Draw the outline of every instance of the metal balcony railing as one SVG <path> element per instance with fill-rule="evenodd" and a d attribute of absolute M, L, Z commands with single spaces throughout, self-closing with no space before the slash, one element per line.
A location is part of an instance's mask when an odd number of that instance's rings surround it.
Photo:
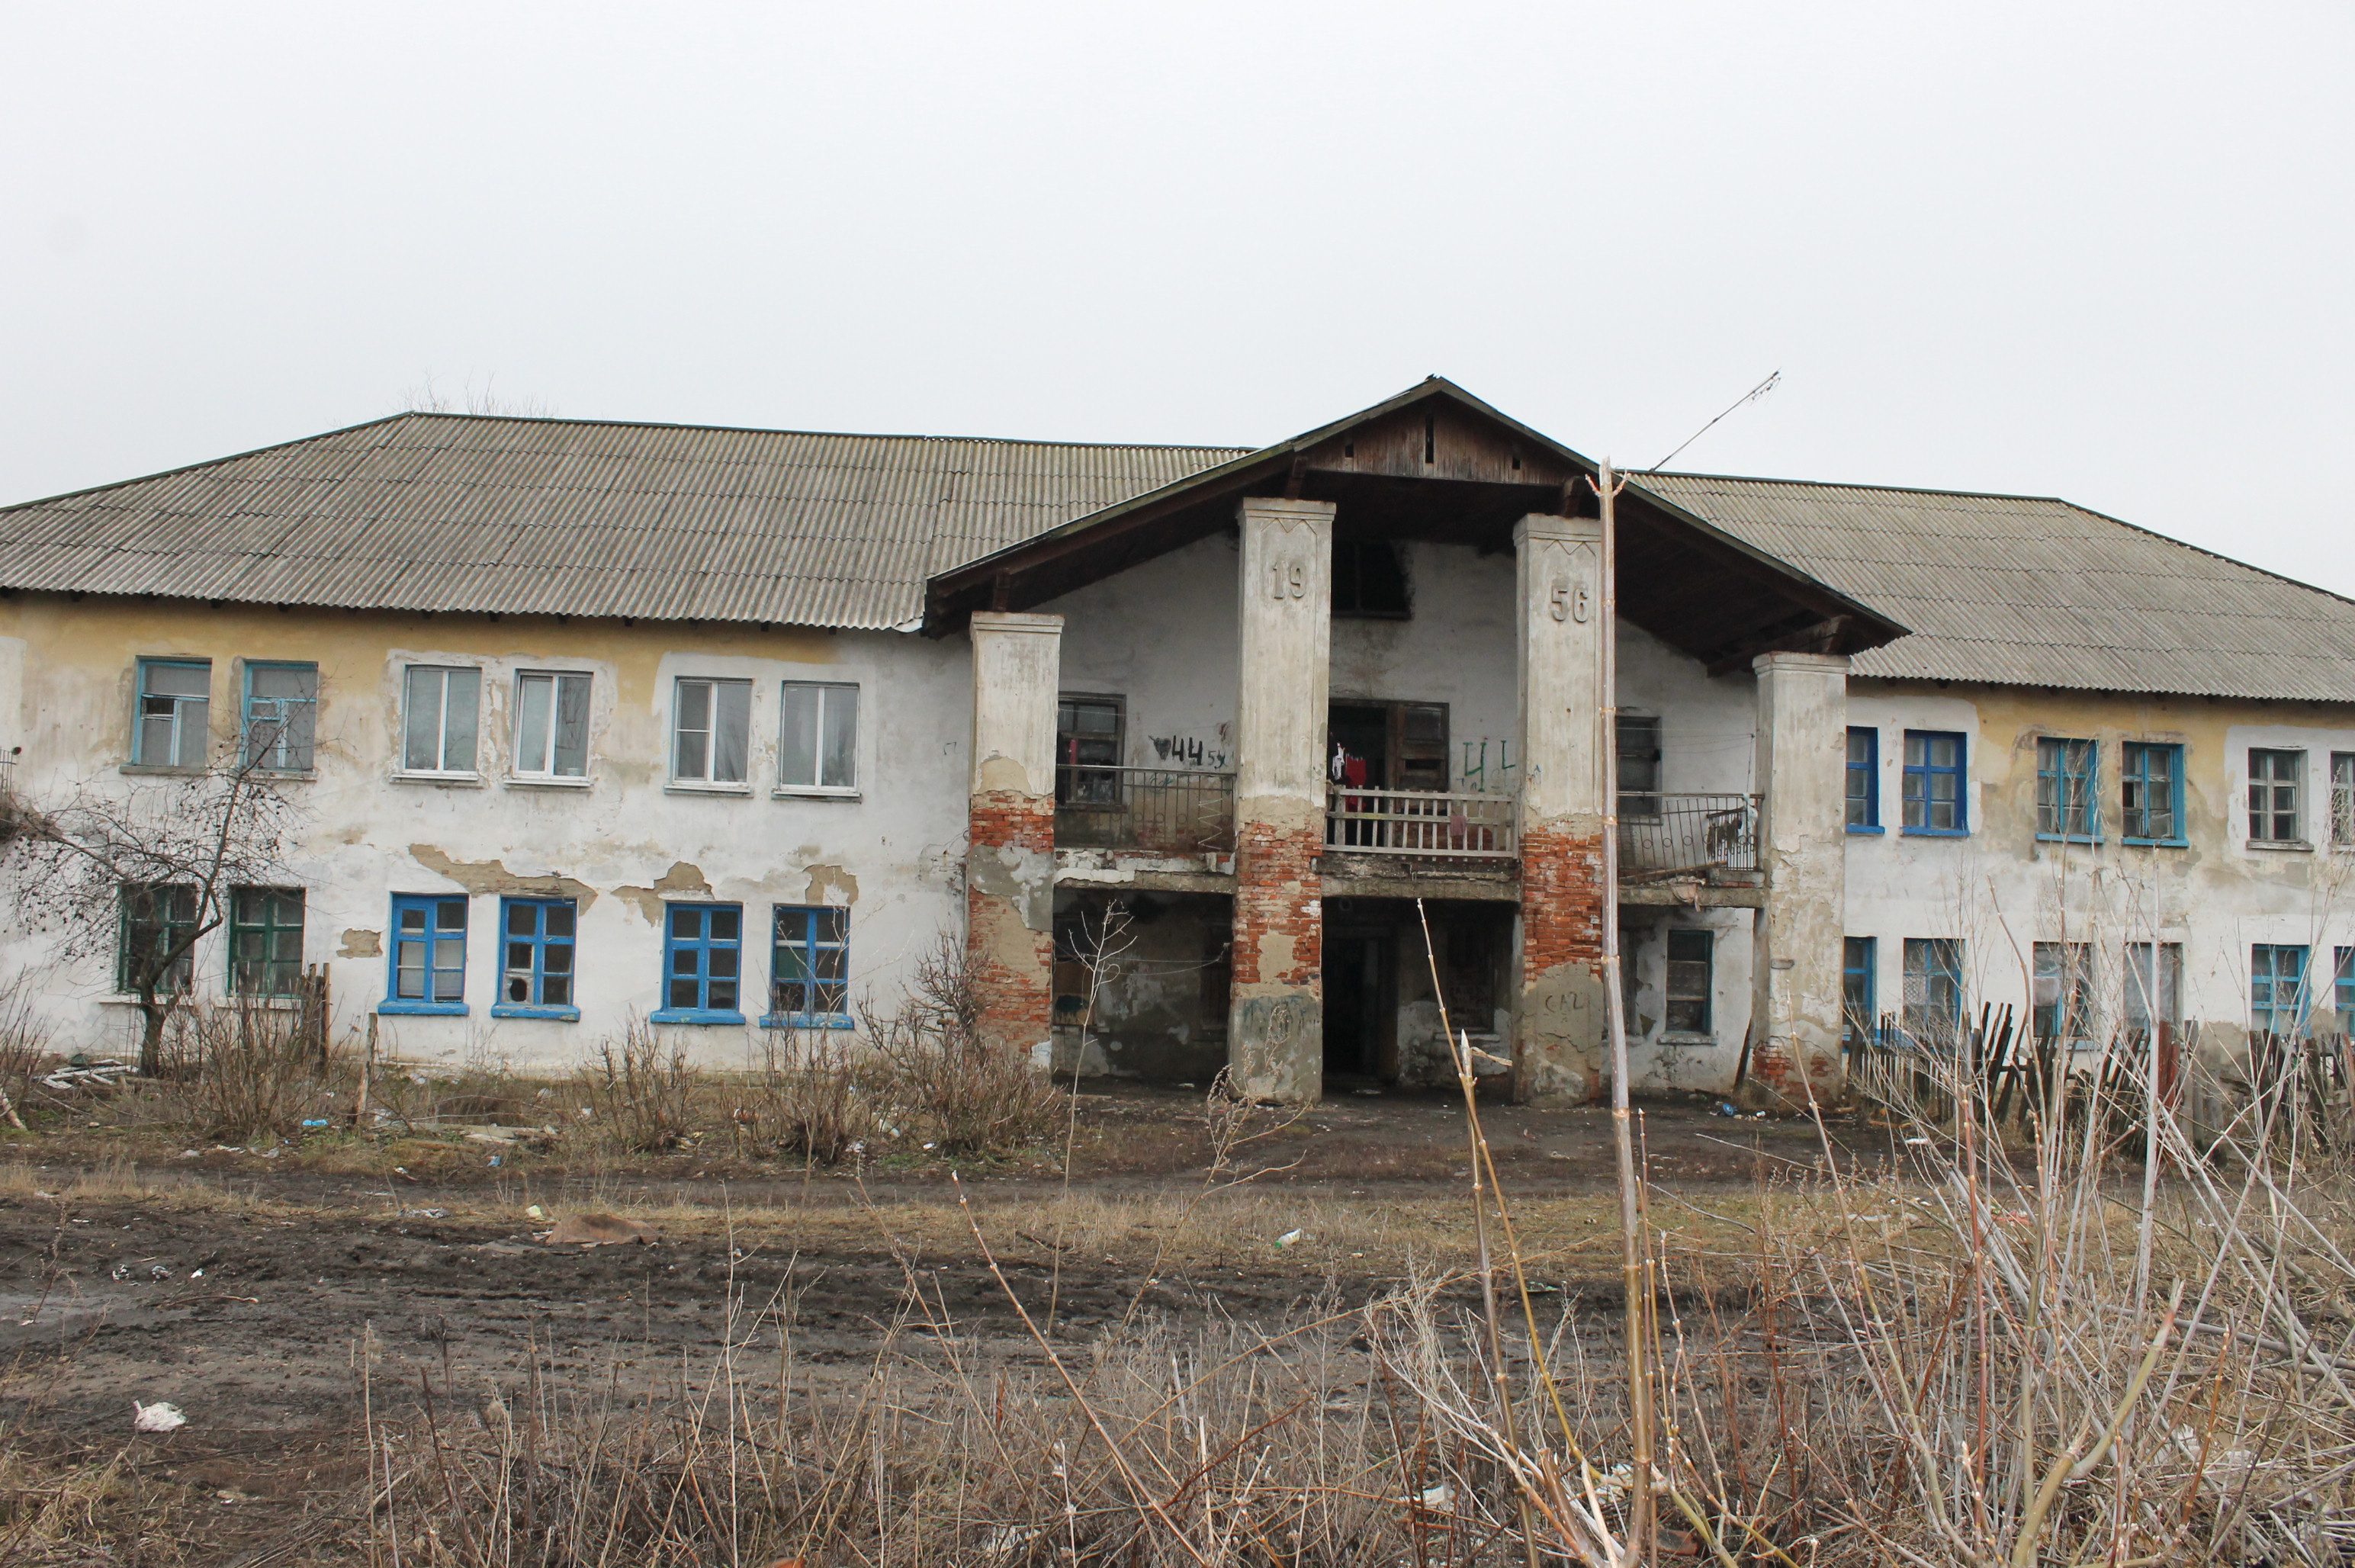
<path fill-rule="evenodd" d="M 1515 801 L 1511 795 L 1344 787 L 1330 791 L 1326 840 L 1328 848 L 1386 854 L 1437 858 L 1507 859 L 1516 857 Z"/>
<path fill-rule="evenodd" d="M 1058 767 L 1056 784 L 1056 841 L 1059 848 L 1107 848 L 1179 856 L 1231 852 L 1234 846 L 1233 816 L 1234 776 L 1232 773 L 1063 763 Z"/>
<path fill-rule="evenodd" d="M 1620 873 L 1622 880 L 1660 880 L 1683 874 L 1703 875 L 1713 869 L 1755 870 L 1758 867 L 1757 826 L 1759 796 L 1738 794 L 1678 795 L 1622 792 L 1618 797 Z"/>

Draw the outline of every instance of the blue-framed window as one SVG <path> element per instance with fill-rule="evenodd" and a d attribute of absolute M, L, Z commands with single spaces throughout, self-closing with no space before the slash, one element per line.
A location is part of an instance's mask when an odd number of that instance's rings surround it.
<path fill-rule="evenodd" d="M 1968 832 L 1966 789 L 1966 738 L 1961 733 L 1908 730 L 1904 736 L 1902 831 L 1913 835 L 1961 835 Z"/>
<path fill-rule="evenodd" d="M 1877 941 L 1871 937 L 1846 937 L 1843 945 L 1843 1043 L 1854 1048 L 1869 1041 L 1877 1027 L 1876 1012 L 1877 996 L 1876 974 Z"/>
<path fill-rule="evenodd" d="M 1958 1044 L 1964 1019 L 1963 944 L 1959 939 L 1906 939 L 1903 947 L 1903 1027 L 1918 1042 L 1949 1049 Z"/>
<path fill-rule="evenodd" d="M 2096 1028 L 2094 947 L 2090 943 L 2038 942 L 2032 944 L 2033 986 L 2031 1028 L 2034 1037 L 2081 1044 L 2094 1039 Z"/>
<path fill-rule="evenodd" d="M 269 772 L 308 773 L 314 766 L 318 676 L 316 664 L 250 661 L 246 664 L 243 728 L 245 759 L 253 766 Z"/>
<path fill-rule="evenodd" d="M 2304 944 L 2259 944 L 2252 946 L 2252 1028 L 2261 1032 L 2291 1036 L 2300 1032 L 2307 1007 L 2306 978 L 2309 949 Z"/>
<path fill-rule="evenodd" d="M 1846 784 L 1846 826 L 1850 832 L 1878 833 L 1883 831 L 1880 819 L 1879 792 L 1878 729 L 1867 727 L 1849 727 L 1847 731 Z"/>
<path fill-rule="evenodd" d="M 2040 839 L 2097 843 L 2100 830 L 2098 812 L 2098 746 L 2094 741 L 2047 737 L 2038 741 L 2037 836 Z"/>
<path fill-rule="evenodd" d="M 137 667 L 138 688 L 132 762 L 138 766 L 200 770 L 208 762 L 211 666 L 208 660 L 141 659 Z"/>
<path fill-rule="evenodd" d="M 2355 948 L 2339 947 L 2335 949 L 2335 965 L 2333 1006 L 2339 1015 L 2336 1032 L 2344 1033 L 2350 1032 L 2350 1017 L 2355 1017 Z"/>
<path fill-rule="evenodd" d="M 847 1004 L 847 911 L 837 908 L 780 905 L 773 908 L 770 1003 L 762 1022 L 769 1027 L 848 1028 L 852 1024 Z"/>
<path fill-rule="evenodd" d="M 2122 749 L 2122 837 L 2129 843 L 2180 846 L 2187 842 L 2184 832 L 2182 745 L 2173 743 L 2126 742 Z"/>
<path fill-rule="evenodd" d="M 377 1010 L 385 1014 L 464 1014 L 467 1010 L 464 998 L 468 901 L 465 896 L 395 895 L 392 901 L 393 929 L 389 953 L 388 995 Z"/>
<path fill-rule="evenodd" d="M 743 908 L 737 904 L 672 904 L 666 906 L 663 1006 L 651 1016 L 654 1023 L 743 1023 L 741 992 Z"/>
<path fill-rule="evenodd" d="M 491 1009 L 493 1017 L 578 1020 L 576 947 L 577 907 L 573 900 L 508 897 L 501 901 L 501 977 L 499 997 Z"/>

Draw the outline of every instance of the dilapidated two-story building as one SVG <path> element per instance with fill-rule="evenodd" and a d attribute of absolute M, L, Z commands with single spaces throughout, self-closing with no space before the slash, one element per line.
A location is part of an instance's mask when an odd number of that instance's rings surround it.
<path fill-rule="evenodd" d="M 0 742 L 24 795 L 153 789 L 267 741 L 271 776 L 300 814 L 283 886 L 242 890 L 186 968 L 192 993 L 272 995 L 317 965 L 346 1024 L 370 1011 L 396 1051 L 565 1065 L 640 1018 L 719 1066 L 890 1006 L 943 931 L 972 956 L 993 1039 L 1080 1070 L 1202 1082 L 1223 1069 L 1264 1098 L 1433 1081 L 1448 1071 L 1441 1009 L 1500 1085 L 1530 1101 L 1582 1102 L 1604 1090 L 1602 911 L 1614 900 L 1626 938 L 1625 998 L 1641 1084 L 1794 1093 L 1838 1079 L 1843 1035 L 1885 1018 L 1934 1040 L 1990 1001 L 2068 1036 L 2186 1021 L 2279 1029 L 2355 1002 L 2355 916 L 2336 895 L 2355 845 L 2355 604 L 2056 500 L 1668 474 L 1636 475 L 1617 501 L 1613 618 L 1592 462 L 1437 379 L 1346 420 L 1257 451 L 890 437 L 415 413 L 0 512 Z M 38 972 L 59 1038 L 119 1045 L 131 1027 L 119 973 L 57 963 L 49 936 L 16 928 L 4 958 Z"/>

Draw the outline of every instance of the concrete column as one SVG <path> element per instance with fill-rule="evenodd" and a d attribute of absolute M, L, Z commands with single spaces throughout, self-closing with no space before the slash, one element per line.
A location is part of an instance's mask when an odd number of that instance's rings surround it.
<path fill-rule="evenodd" d="M 968 957 L 983 1009 L 982 1038 L 994 1045 L 1032 1053 L 1050 1039 L 1053 949 L 1054 771 L 1061 616 L 977 612 L 971 618 L 974 688 L 966 887 Z"/>
<path fill-rule="evenodd" d="M 1760 1099 L 1789 1104 L 1837 1093 L 1840 1081 L 1845 871 L 1846 656 L 1770 652 L 1753 661 L 1757 679 L 1756 787 L 1764 795 L 1758 837 L 1766 899 L 1754 923 L 1751 1090 Z"/>
<path fill-rule="evenodd" d="M 1240 669 L 1235 741 L 1237 851 L 1229 1047 L 1232 1087 L 1251 1099 L 1303 1104 L 1319 1099 L 1322 1088 L 1322 917 L 1319 860 L 1325 837 L 1332 525 L 1336 507 L 1328 502 L 1253 497 L 1241 502 Z"/>
<path fill-rule="evenodd" d="M 1515 1056 L 1517 1098 L 1539 1104 L 1584 1104 L 1601 1092 L 1606 1058 L 1607 1001 L 1602 967 L 1602 851 L 1616 751 L 1601 745 L 1598 712 L 1613 699 L 1602 687 L 1604 644 L 1600 520 L 1532 514 L 1516 525 L 1520 764 L 1518 809 L 1521 904 Z"/>

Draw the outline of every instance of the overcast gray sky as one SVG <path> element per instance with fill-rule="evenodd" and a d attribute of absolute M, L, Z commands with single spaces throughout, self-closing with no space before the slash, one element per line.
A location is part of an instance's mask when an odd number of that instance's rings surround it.
<path fill-rule="evenodd" d="M 838 430 L 1252 444 L 1295 433 L 1438 372 L 1589 454 L 1649 464 L 1773 369 L 1784 384 L 1693 445 L 1678 466 L 1724 472 L 2058 495 L 2271 568 L 2355 594 L 2348 451 L 2355 325 L 2355 8 L 2331 4 L 1336 5 L 97 5 L 5 2 L 0 11 L 0 501 L 99 484 L 378 417 L 428 380 L 584 416 Z"/>

